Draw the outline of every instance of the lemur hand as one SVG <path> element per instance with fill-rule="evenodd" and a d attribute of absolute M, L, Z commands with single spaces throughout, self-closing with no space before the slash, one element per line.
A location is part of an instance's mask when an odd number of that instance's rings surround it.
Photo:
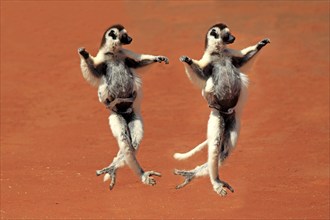
<path fill-rule="evenodd" d="M 270 39 L 266 38 L 262 40 L 258 43 L 257 48 L 258 50 L 265 46 L 266 44 L 270 43 Z"/>
<path fill-rule="evenodd" d="M 166 63 L 164 64 L 169 64 L 169 59 L 167 57 L 163 56 L 156 56 L 155 61 L 161 63 L 163 61 Z"/>
<path fill-rule="evenodd" d="M 178 59 L 182 62 L 186 62 L 187 64 L 191 64 L 192 63 L 192 59 L 186 56 L 182 56 Z"/>
<path fill-rule="evenodd" d="M 78 49 L 78 53 L 85 59 L 89 58 L 89 53 L 85 50 L 86 49 L 82 47 Z"/>

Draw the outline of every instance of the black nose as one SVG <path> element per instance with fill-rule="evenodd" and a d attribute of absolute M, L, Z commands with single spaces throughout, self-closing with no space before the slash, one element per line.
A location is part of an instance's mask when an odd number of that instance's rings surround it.
<path fill-rule="evenodd" d="M 121 40 L 120 40 L 122 44 L 130 44 L 132 40 L 131 36 L 130 38 L 126 33 L 122 35 Z"/>
<path fill-rule="evenodd" d="M 225 42 L 226 44 L 230 44 L 234 42 L 235 41 L 235 37 L 233 35 L 229 34 L 229 35 Z"/>
<path fill-rule="evenodd" d="M 233 43 L 235 41 L 235 37 L 232 35 L 230 35 L 229 40 L 230 43 Z"/>

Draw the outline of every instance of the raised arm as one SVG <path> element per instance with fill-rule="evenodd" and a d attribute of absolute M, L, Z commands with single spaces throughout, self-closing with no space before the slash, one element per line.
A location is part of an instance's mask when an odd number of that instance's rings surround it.
<path fill-rule="evenodd" d="M 200 89 L 204 89 L 205 85 L 207 79 L 211 76 L 213 67 L 210 56 L 204 55 L 202 59 L 198 61 L 190 58 L 186 56 L 182 56 L 180 57 L 180 61 L 184 63 L 185 68 L 187 76 L 191 80 L 193 84 L 197 85 Z"/>
<path fill-rule="evenodd" d="M 248 47 L 244 49 L 239 51 L 231 49 L 227 49 L 227 51 L 232 58 L 232 62 L 235 67 L 239 68 L 243 66 L 255 56 L 263 47 L 269 43 L 270 43 L 270 39 L 266 38 L 256 44 L 256 45 Z"/>
<path fill-rule="evenodd" d="M 98 86 L 99 85 L 101 76 L 105 74 L 106 69 L 106 65 L 102 62 L 95 62 L 95 58 L 90 55 L 85 49 L 86 48 L 79 48 L 78 51 L 79 54 L 81 59 L 81 63 L 80 65 L 83 76 L 90 84 L 94 86 Z"/>

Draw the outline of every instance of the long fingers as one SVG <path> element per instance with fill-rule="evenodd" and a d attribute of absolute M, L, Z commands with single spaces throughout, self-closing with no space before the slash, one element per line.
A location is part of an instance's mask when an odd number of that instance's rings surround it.
<path fill-rule="evenodd" d="M 195 175 L 195 173 L 191 171 L 179 170 L 175 169 L 174 172 L 175 175 L 180 175 L 184 177 L 185 178 L 184 182 L 179 185 L 176 186 L 176 189 L 180 189 L 187 185 L 189 183 L 194 179 Z"/>
<path fill-rule="evenodd" d="M 109 187 L 110 191 L 111 190 L 114 188 L 116 181 L 116 177 L 115 172 L 111 177 L 111 181 Z"/>
<path fill-rule="evenodd" d="M 141 179 L 143 183 L 148 185 L 152 185 L 152 186 L 156 184 L 156 181 L 150 176 L 156 176 L 161 177 L 161 174 L 157 172 L 153 171 L 146 171 L 148 172 L 144 172 L 141 178 Z"/>
<path fill-rule="evenodd" d="M 234 193 L 234 190 L 227 182 L 220 180 L 223 184 L 224 187 L 228 189 L 233 193 Z"/>

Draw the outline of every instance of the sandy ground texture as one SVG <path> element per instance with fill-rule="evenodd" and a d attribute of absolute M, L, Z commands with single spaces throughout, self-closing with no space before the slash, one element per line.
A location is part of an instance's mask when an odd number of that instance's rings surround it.
<path fill-rule="evenodd" d="M 138 1 L 134 2 L 90 1 L 1 1 L 1 219 L 59 219 L 63 218 L 102 219 L 322 219 L 329 219 L 329 1 L 233 2 L 211 1 L 172 1 L 168 2 Z M 196 179 L 180 191 L 174 187 L 182 181 L 182 177 L 173 175 L 174 168 L 190 169 L 206 161 L 206 150 L 186 161 L 174 161 L 173 153 L 186 151 L 204 140 L 209 110 L 199 91 L 190 83 L 178 58 L 183 54 L 199 60 L 203 52 L 205 34 L 209 27 L 218 22 L 225 22 L 236 37 L 236 42 L 230 47 L 240 49 L 254 44 L 265 37 L 271 38 L 271 44 L 264 48 L 248 72 L 251 82 L 249 90 L 250 94 L 243 116 L 241 135 L 237 148 L 220 170 L 220 177 L 227 181 L 236 189 L 223 198 L 214 193 L 208 177 Z M 84 46 L 92 54 L 96 54 L 102 35 L 106 28 L 115 23 L 122 23 L 134 40 L 127 48 L 140 53 L 169 56 L 170 65 L 158 64 L 139 72 L 143 80 L 144 96 L 142 107 L 145 125 L 145 136 L 139 151 L 138 158 L 144 169 L 160 171 L 163 176 L 157 179 L 157 186 L 144 186 L 127 166 L 119 170 L 115 189 L 109 192 L 108 183 L 103 183 L 102 177 L 95 177 L 95 171 L 109 164 L 119 149 L 109 129 L 108 120 L 109 112 L 98 102 L 96 89 L 88 85 L 81 75 L 77 48 Z"/>

